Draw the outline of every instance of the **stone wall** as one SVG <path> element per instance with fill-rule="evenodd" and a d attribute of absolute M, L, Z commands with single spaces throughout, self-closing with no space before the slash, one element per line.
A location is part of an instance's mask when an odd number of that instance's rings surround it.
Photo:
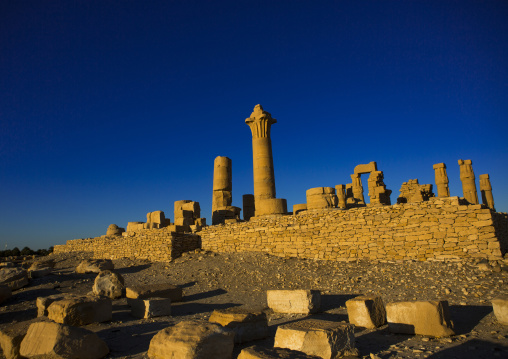
<path fill-rule="evenodd" d="M 200 232 L 203 249 L 218 252 L 262 251 L 279 256 L 343 261 L 360 259 L 419 260 L 440 260 L 473 257 L 500 259 L 507 247 L 508 221 L 506 214 L 496 213 L 481 205 L 459 205 L 459 197 L 433 198 L 425 202 L 398 204 L 391 206 L 353 208 L 348 210 L 324 209 L 303 211 L 296 215 L 255 217 L 251 221 L 207 227 Z"/>
<path fill-rule="evenodd" d="M 147 259 L 151 261 L 169 261 L 178 257 L 184 252 L 195 250 L 201 247 L 201 243 L 200 236 L 195 234 L 173 232 L 165 228 L 160 229 L 151 229 L 141 230 L 135 233 L 131 232 L 124 233 L 124 236 L 103 236 L 94 238 L 69 240 L 65 245 L 57 245 L 53 248 L 55 253 L 72 252 L 85 252 L 92 253 L 93 257 L 107 259 L 130 258 Z"/>

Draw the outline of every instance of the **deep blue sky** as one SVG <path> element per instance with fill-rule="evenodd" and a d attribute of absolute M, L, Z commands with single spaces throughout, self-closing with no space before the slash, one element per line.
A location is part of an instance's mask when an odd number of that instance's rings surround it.
<path fill-rule="evenodd" d="M 434 183 L 433 163 L 446 162 L 452 195 L 462 196 L 457 159 L 472 159 L 477 182 L 480 174 L 490 173 L 497 211 L 508 211 L 508 1 L 161 1 L 38 1 L 4 0 L 0 4 L 0 247 L 43 248 L 71 239 L 103 235 L 111 222 L 125 227 L 128 221 L 144 221 L 148 211 L 163 210 L 173 220 L 173 201 L 183 199 L 200 201 L 203 217 L 211 218 L 213 159 L 220 154 L 233 160 L 233 204 L 240 207 L 242 194 L 253 193 L 251 133 L 244 121 L 258 102 L 279 121 L 272 128 L 277 198 L 287 198 L 289 207 L 304 202 L 307 188 L 349 183 L 355 165 L 376 160 L 395 203 L 402 182 L 418 177 L 421 183 Z"/>

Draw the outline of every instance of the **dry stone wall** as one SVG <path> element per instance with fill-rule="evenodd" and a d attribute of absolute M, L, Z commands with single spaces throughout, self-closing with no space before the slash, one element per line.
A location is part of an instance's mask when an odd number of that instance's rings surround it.
<path fill-rule="evenodd" d="M 141 230 L 137 232 L 128 232 L 123 236 L 107 236 L 85 239 L 77 239 L 67 241 L 66 245 L 58 245 L 54 247 L 54 253 L 73 252 L 85 252 L 92 253 L 94 258 L 116 259 L 121 258 L 133 258 L 146 259 L 152 261 L 169 261 L 178 257 L 184 252 L 195 250 L 201 247 L 201 243 L 200 236 L 195 234 L 172 232 L 165 228 L 160 229 L 153 229 Z"/>
<path fill-rule="evenodd" d="M 364 207 L 346 210 L 336 209 L 322 209 L 303 211 L 296 215 L 253 217 L 251 221 L 207 227 L 200 232 L 203 249 L 218 252 L 232 252 L 261 251 L 280 256 L 343 261 L 360 259 L 417 260 L 441 260 L 478 257 L 492 259 L 500 259 L 507 247 L 507 215 L 496 213 L 481 205 L 460 205 L 458 196 L 446 198 L 432 198 L 426 202 L 397 204 L 392 206 Z"/>

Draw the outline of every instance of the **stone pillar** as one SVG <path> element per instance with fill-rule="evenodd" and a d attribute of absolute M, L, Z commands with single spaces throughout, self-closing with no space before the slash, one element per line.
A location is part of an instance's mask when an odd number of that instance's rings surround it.
<path fill-rule="evenodd" d="M 475 176 L 472 167 L 472 160 L 457 160 L 460 167 L 460 178 L 462 182 L 463 192 L 464 198 L 471 204 L 478 204 L 478 199 L 475 181 Z"/>
<path fill-rule="evenodd" d="M 246 194 L 242 196 L 243 202 L 243 212 L 244 220 L 248 221 L 249 219 L 255 215 L 255 206 L 254 195 L 250 194 Z"/>
<path fill-rule="evenodd" d="M 351 175 L 352 183 L 352 188 L 353 196 L 356 205 L 364 205 L 365 203 L 364 197 L 363 194 L 363 186 L 361 181 L 360 174 L 353 174 Z"/>
<path fill-rule="evenodd" d="M 285 208 L 287 213 L 287 203 L 282 199 L 276 199 L 275 183 L 271 141 L 270 132 L 272 124 L 276 123 L 276 120 L 271 117 L 271 114 L 263 110 L 262 106 L 258 104 L 255 107 L 249 118 L 245 120 L 246 124 L 250 127 L 252 134 L 253 162 L 254 189 L 255 207 L 255 212 L 256 216 L 270 214 L 283 214 L 279 212 Z"/>
<path fill-rule="evenodd" d="M 386 186 L 383 181 L 384 176 L 382 171 L 372 171 L 368 179 L 368 185 L 370 201 L 370 205 L 391 205 L 390 195 L 393 191 L 386 189 Z"/>
<path fill-rule="evenodd" d="M 346 186 L 342 184 L 340 184 L 335 186 L 336 192 L 336 194 L 338 198 L 338 208 L 345 209 L 347 208 L 346 201 Z"/>
<path fill-rule="evenodd" d="M 493 195 L 492 194 L 492 188 L 489 174 L 483 174 L 479 176 L 480 182 L 480 190 L 483 204 L 488 206 L 491 209 L 495 211 Z"/>
<path fill-rule="evenodd" d="M 444 163 L 433 164 L 433 168 L 435 171 L 435 180 L 437 188 L 438 196 L 439 197 L 450 197 L 449 186 L 448 187 L 449 180 L 447 175 L 446 166 Z"/>
<path fill-rule="evenodd" d="M 306 191 L 307 209 L 313 209 L 334 208 L 337 206 L 338 200 L 333 187 L 318 187 L 316 188 L 312 188 Z"/>
<path fill-rule="evenodd" d="M 227 157 L 219 156 L 214 159 L 213 195 L 212 202 L 212 224 L 217 224 L 221 222 L 214 220 L 216 211 L 224 207 L 231 206 L 232 202 L 232 161 Z"/>

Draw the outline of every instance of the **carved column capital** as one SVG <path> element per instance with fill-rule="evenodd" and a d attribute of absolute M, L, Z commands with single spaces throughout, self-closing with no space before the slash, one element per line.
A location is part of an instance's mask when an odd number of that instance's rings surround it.
<path fill-rule="evenodd" d="M 250 127 L 252 134 L 253 139 L 270 137 L 270 131 L 271 125 L 277 122 L 276 119 L 272 118 L 270 113 L 263 110 L 262 106 L 258 104 L 255 107 L 249 118 L 245 120 L 246 124 Z"/>

